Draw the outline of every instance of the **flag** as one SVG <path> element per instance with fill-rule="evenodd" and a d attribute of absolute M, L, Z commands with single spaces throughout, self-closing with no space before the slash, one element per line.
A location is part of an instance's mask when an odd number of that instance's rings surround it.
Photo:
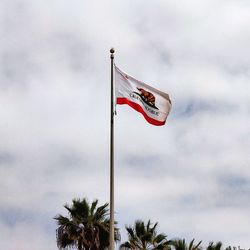
<path fill-rule="evenodd" d="M 168 94 L 160 91 L 140 81 L 139 81 L 123 72 L 119 68 L 115 66 L 115 88 L 116 104 L 127 104 L 135 110 L 141 113 L 147 121 L 151 124 L 158 126 L 164 125 L 166 121 L 168 115 L 171 109 L 172 104 Z"/>

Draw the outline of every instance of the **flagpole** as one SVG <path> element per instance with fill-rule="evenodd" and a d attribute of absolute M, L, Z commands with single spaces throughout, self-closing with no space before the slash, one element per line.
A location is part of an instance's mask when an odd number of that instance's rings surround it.
<path fill-rule="evenodd" d="M 110 49 L 111 69 L 111 104 L 110 123 L 110 223 L 109 246 L 109 250 L 114 250 L 114 97 L 113 78 L 114 58 L 114 51 L 115 53 L 114 47 Z"/>

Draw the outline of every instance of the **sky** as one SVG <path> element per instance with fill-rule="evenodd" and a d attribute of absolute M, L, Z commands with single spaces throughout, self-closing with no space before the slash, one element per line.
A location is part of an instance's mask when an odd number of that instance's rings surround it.
<path fill-rule="evenodd" d="M 170 95 L 173 106 L 165 126 L 158 127 L 148 124 L 141 115 L 125 105 L 116 107 L 115 132 L 115 216 L 122 235 L 122 241 L 126 240 L 125 225 L 132 225 L 136 219 L 159 222 L 158 232 L 167 234 L 168 238 L 185 238 L 188 242 L 194 238 L 205 246 L 211 241 L 222 241 L 224 247 L 233 246 L 250 249 L 250 93 L 250 29 L 250 2 L 246 0 L 156 0 L 152 1 L 132 0 L 123 1 L 117 0 L 99 1 L 81 0 L 0 0 L 0 224 L 0 248 L 7 250 L 56 250 L 56 224 L 53 217 L 59 214 L 68 215 L 62 205 L 71 203 L 73 198 L 88 198 L 89 203 L 98 198 L 100 205 L 109 201 L 110 58 L 109 49 L 115 47 L 115 64 L 130 75 Z"/>

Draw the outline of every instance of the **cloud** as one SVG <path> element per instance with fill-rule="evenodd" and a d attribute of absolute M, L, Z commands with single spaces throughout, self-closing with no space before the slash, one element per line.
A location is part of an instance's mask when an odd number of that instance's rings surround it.
<path fill-rule="evenodd" d="M 161 1 L 150 2 L 138 1 L 117 2 L 113 1 L 98 2 L 88 1 L 14 1 L 1 1 L 0 9 L 5 10 L 0 19 L 1 32 L 0 51 L 0 174 L 2 178 L 0 186 L 0 211 L 2 239 L 0 245 L 4 249 L 56 249 L 54 216 L 59 213 L 66 214 L 62 205 L 76 197 L 98 198 L 101 203 L 109 201 L 109 101 L 110 70 L 109 50 L 112 45 L 116 48 L 115 57 L 117 65 L 134 77 L 169 93 L 173 103 L 173 108 L 165 127 L 154 127 L 146 123 L 141 115 L 125 106 L 116 106 L 115 133 L 116 218 L 122 231 L 122 238 L 127 239 L 123 224 L 133 224 L 135 219 L 159 221 L 159 231 L 166 233 L 170 238 L 175 237 L 195 238 L 205 242 L 222 240 L 224 244 L 249 248 L 248 226 L 250 222 L 248 217 L 250 188 L 249 155 L 250 140 L 249 119 L 250 106 L 249 71 L 249 4 L 245 1 Z"/>

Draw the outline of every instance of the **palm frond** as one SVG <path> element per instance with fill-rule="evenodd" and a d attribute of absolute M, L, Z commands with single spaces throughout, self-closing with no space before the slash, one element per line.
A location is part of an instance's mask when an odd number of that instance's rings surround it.
<path fill-rule="evenodd" d="M 109 245 L 109 227 L 108 208 L 108 202 L 97 208 L 98 200 L 94 200 L 90 205 L 85 197 L 83 200 L 77 199 L 73 199 L 71 205 L 65 204 L 64 206 L 70 216 L 66 217 L 61 215 L 57 215 L 57 216 L 53 218 L 57 221 L 58 227 L 56 231 L 57 245 L 59 249 L 64 249 L 68 248 L 75 247 L 79 250 L 90 249 L 106 250 Z M 120 236 L 119 229 L 115 226 L 114 234 L 115 240 L 120 240 Z"/>
<path fill-rule="evenodd" d="M 156 230 L 158 223 L 156 223 L 152 225 L 150 219 L 146 224 L 141 220 L 136 220 L 133 227 L 131 226 L 126 226 L 126 228 L 128 235 L 128 241 L 124 242 L 121 246 L 120 249 L 125 249 L 144 250 L 146 249 L 151 250 L 171 250 L 166 235 L 162 234 L 157 234 Z"/>
<path fill-rule="evenodd" d="M 97 199 L 93 201 L 90 208 L 90 216 L 93 216 L 95 210 L 98 203 L 98 200 Z"/>

